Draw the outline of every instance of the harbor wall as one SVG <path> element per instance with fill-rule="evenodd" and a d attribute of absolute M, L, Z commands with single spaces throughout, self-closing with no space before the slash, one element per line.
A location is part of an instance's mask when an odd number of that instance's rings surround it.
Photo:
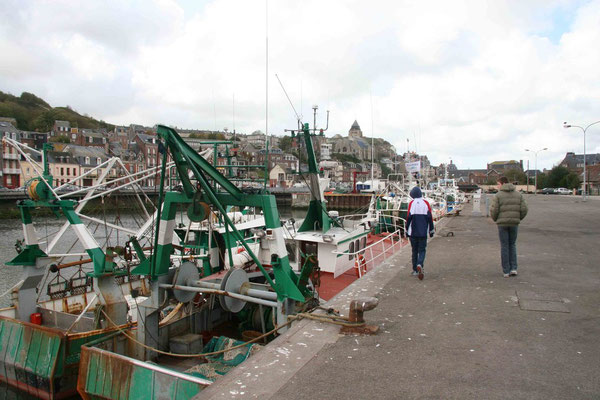
<path fill-rule="evenodd" d="M 371 194 L 325 194 L 325 198 L 327 202 L 327 210 L 352 210 L 362 208 L 368 206 L 371 198 Z M 299 193 L 274 193 L 278 207 L 289 208 L 306 208 L 309 206 L 310 198 L 310 193 L 306 192 L 301 192 Z"/>
<path fill-rule="evenodd" d="M 97 208 L 100 212 L 105 211 L 126 210 L 137 208 L 139 207 L 138 203 L 132 193 L 123 193 L 115 192 L 105 197 L 104 203 L 101 198 L 91 200 L 88 207 Z M 371 194 L 341 194 L 333 193 L 324 195 L 327 202 L 327 208 L 330 210 L 354 210 L 368 206 L 371 198 Z M 309 207 L 310 197 L 310 192 L 277 192 L 274 193 L 278 207 L 283 208 L 305 209 Z M 20 214 L 16 205 L 17 201 L 24 200 L 27 198 L 24 192 L 18 192 L 13 191 L 9 192 L 0 193 L 0 219 L 15 218 L 19 218 Z M 148 193 L 145 194 L 154 202 L 156 201 L 156 192 Z M 43 215 L 52 215 L 50 210 L 37 210 Z M 149 203 L 147 208 L 150 209 Z"/>

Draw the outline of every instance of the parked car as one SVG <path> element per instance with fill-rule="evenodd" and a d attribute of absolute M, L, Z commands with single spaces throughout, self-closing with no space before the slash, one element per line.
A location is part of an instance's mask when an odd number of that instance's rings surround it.
<path fill-rule="evenodd" d="M 541 194 L 554 194 L 556 193 L 554 188 L 544 188 L 541 190 Z"/>
<path fill-rule="evenodd" d="M 570 190 L 566 188 L 561 187 L 561 188 L 556 189 L 556 191 L 555 193 L 563 195 L 567 195 L 572 194 L 572 190 Z"/>

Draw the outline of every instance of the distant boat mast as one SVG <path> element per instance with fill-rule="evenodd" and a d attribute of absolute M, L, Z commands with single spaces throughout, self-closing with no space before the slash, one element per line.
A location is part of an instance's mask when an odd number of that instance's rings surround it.
<path fill-rule="evenodd" d="M 265 96 L 266 100 L 265 107 L 265 148 L 269 147 L 268 146 L 268 120 L 269 112 L 268 114 L 269 108 L 269 87 L 268 83 L 269 69 L 269 47 L 268 24 L 268 0 L 265 0 L 265 23 L 266 45 L 266 57 L 265 61 L 266 69 L 265 81 L 266 89 Z"/>
<path fill-rule="evenodd" d="M 374 134 L 373 125 L 374 127 L 373 118 L 373 106 L 372 93 L 370 93 L 371 113 L 371 130 L 372 134 L 371 153 L 371 188 L 373 191 L 374 183 Z"/>

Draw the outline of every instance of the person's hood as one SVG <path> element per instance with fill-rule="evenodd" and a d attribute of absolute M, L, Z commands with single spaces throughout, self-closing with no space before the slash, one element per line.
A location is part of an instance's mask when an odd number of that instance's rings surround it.
<path fill-rule="evenodd" d="M 508 192 L 513 191 L 515 191 L 516 188 L 515 187 L 512 183 L 506 183 L 501 186 L 500 190 Z"/>
<path fill-rule="evenodd" d="M 410 191 L 410 195 L 413 199 L 417 198 L 421 198 L 422 197 L 422 193 L 421 189 L 417 186 Z"/>

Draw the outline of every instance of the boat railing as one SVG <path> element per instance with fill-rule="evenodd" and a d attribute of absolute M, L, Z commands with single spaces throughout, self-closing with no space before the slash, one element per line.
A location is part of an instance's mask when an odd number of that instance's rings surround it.
<path fill-rule="evenodd" d="M 344 227 L 353 228 L 365 218 L 368 218 L 369 214 L 365 213 L 366 214 L 352 214 L 341 216 L 337 218 L 337 221 L 341 223 Z"/>
<path fill-rule="evenodd" d="M 364 247 L 352 252 L 348 251 L 332 251 L 332 253 L 339 256 L 347 256 L 349 260 L 354 260 L 354 266 L 357 270 L 358 276 L 361 277 L 369 268 L 373 268 L 378 260 L 383 261 L 395 254 L 398 249 L 404 246 L 406 242 L 403 238 L 406 226 L 406 220 L 400 217 L 389 215 L 385 215 L 385 217 L 395 219 L 394 224 L 385 223 L 386 226 L 393 226 L 398 228 L 392 232 L 387 234 L 380 239 Z"/>

